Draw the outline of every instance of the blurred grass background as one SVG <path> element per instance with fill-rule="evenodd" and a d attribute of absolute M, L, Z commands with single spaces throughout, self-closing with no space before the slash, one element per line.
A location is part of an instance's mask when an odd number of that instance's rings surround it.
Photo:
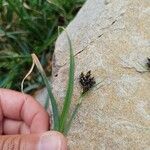
<path fill-rule="evenodd" d="M 39 57 L 40 61 L 46 72 L 48 76 L 51 74 L 51 61 L 54 48 L 55 41 L 58 35 L 58 26 L 66 27 L 70 21 L 74 18 L 78 11 L 82 6 L 85 0 L 0 0 L 0 87 L 13 89 L 21 91 L 20 90 L 21 81 L 31 67 L 32 62 L 30 54 L 35 53 Z M 43 86 L 43 81 L 36 69 L 27 79 L 24 84 L 25 92 L 30 92 Z"/>

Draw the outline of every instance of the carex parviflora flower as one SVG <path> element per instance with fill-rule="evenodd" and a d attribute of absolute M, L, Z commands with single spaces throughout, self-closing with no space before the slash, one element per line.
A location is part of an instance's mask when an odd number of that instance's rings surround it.
<path fill-rule="evenodd" d="M 150 70 L 150 58 L 147 58 L 148 62 L 147 61 L 147 66 Z"/>
<path fill-rule="evenodd" d="M 95 83 L 96 85 L 96 82 L 94 78 L 95 77 L 91 77 L 91 71 L 89 71 L 85 74 L 82 72 L 79 77 L 79 81 L 81 86 L 83 90 L 82 94 L 83 94 L 90 90 L 94 85 Z"/>

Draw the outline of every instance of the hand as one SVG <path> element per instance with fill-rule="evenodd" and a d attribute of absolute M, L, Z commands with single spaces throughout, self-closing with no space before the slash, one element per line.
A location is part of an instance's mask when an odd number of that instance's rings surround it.
<path fill-rule="evenodd" d="M 63 135 L 57 132 L 53 131 L 48 131 L 49 129 L 49 118 L 48 114 L 40 104 L 34 99 L 31 96 L 10 90 L 2 89 L 0 89 L 0 150 L 67 150 L 66 141 Z"/>

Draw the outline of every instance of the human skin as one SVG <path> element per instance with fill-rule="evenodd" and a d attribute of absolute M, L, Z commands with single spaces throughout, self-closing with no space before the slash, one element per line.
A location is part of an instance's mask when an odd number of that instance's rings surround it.
<path fill-rule="evenodd" d="M 49 118 L 50 118 L 48 114 L 40 104 L 32 97 L 26 94 L 22 94 L 22 93 L 6 89 L 1 89 L 0 87 L 0 150 L 67 150 L 67 143 L 65 138 L 61 133 L 54 131 L 49 131 L 50 126 L 49 122 Z"/>

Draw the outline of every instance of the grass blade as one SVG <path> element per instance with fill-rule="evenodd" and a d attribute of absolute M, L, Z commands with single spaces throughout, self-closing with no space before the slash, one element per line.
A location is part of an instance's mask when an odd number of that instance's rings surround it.
<path fill-rule="evenodd" d="M 67 119 L 70 106 L 73 94 L 74 80 L 74 70 L 75 66 L 74 57 L 72 46 L 71 41 L 68 34 L 67 33 L 66 31 L 68 41 L 69 43 L 70 57 L 70 61 L 69 74 L 69 78 L 67 88 L 67 90 L 63 106 L 63 108 L 60 120 L 60 132 L 64 133 L 62 132 L 64 132 L 64 128 L 66 124 Z"/>
<path fill-rule="evenodd" d="M 43 69 L 36 55 L 34 54 L 32 54 L 32 58 L 34 62 L 38 69 L 38 70 L 40 73 L 46 86 L 49 97 L 51 101 L 53 115 L 54 125 L 54 130 L 58 130 L 59 128 L 59 116 L 58 109 L 55 97 L 54 96 L 52 93 L 52 90 L 50 86 L 49 82 Z M 49 105 L 49 99 L 47 99 L 46 104 L 47 104 L 46 109 Z"/>
<path fill-rule="evenodd" d="M 25 79 L 30 75 L 34 68 L 35 64 L 34 62 L 33 62 L 31 67 L 29 71 L 23 79 L 21 83 L 21 92 L 24 93 L 23 87 Z"/>
<path fill-rule="evenodd" d="M 74 109 L 68 122 L 64 131 L 64 134 L 67 135 L 68 131 L 69 131 L 73 120 L 78 112 L 79 109 L 82 103 L 83 99 L 83 97 L 86 95 L 81 93 L 79 98 L 78 101 L 78 102 Z"/>

